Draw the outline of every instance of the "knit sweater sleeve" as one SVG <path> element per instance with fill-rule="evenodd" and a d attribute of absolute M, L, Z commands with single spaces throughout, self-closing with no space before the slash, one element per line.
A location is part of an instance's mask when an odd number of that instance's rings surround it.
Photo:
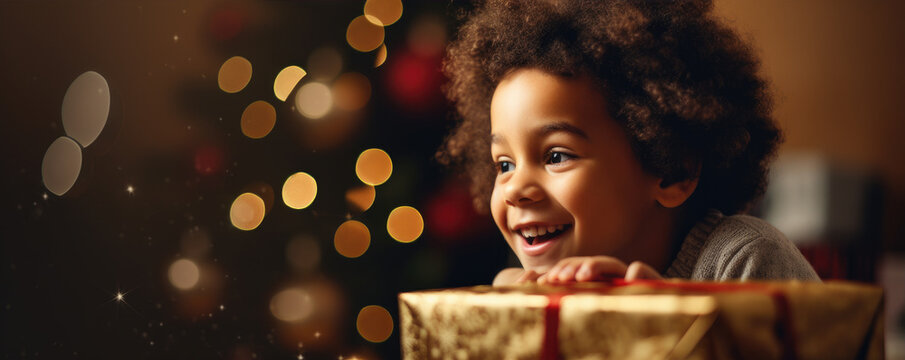
<path fill-rule="evenodd" d="M 667 276 L 688 278 L 694 280 L 712 280 L 721 281 L 734 279 L 745 280 L 786 280 L 819 281 L 819 277 L 799 251 L 782 233 L 764 221 L 747 215 L 722 216 L 718 213 L 711 213 L 687 236 L 675 261 L 667 272 Z"/>

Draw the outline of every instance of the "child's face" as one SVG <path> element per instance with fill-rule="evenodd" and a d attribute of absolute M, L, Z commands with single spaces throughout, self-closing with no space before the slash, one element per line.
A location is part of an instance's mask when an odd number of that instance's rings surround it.
<path fill-rule="evenodd" d="M 645 219 L 656 207 L 655 190 L 659 185 L 659 179 L 643 171 L 622 128 L 609 116 L 605 97 L 587 77 L 569 78 L 552 75 L 533 69 L 522 69 L 509 74 L 496 88 L 491 105 L 492 156 L 498 170 L 491 201 L 491 211 L 497 226 L 526 269 L 544 273 L 563 258 L 577 256 L 608 255 L 627 261 L 623 256 L 644 231 Z"/>

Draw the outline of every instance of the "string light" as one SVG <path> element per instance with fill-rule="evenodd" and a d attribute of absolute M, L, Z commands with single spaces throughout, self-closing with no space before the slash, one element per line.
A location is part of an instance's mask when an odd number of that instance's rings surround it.
<path fill-rule="evenodd" d="M 273 88 L 275 96 L 281 101 L 285 101 L 289 94 L 296 86 L 301 79 L 306 76 L 307 72 L 303 69 L 297 66 L 288 66 L 279 72 L 275 79 Z"/>
<path fill-rule="evenodd" d="M 234 200 L 230 208 L 230 220 L 233 226 L 241 230 L 249 231 L 258 227 L 263 220 L 266 210 L 264 201 L 260 197 L 253 193 L 243 193 Z"/>
<path fill-rule="evenodd" d="M 388 217 L 387 224 L 387 231 L 392 238 L 403 243 L 408 243 L 414 241 L 422 234 L 424 226 L 423 218 L 418 210 L 409 206 L 401 206 L 394 209 Z"/>
<path fill-rule="evenodd" d="M 284 183 L 282 190 L 282 197 L 285 204 L 289 207 L 295 209 L 302 209 L 308 207 L 315 199 L 317 192 L 317 184 L 314 178 L 310 175 L 304 172 L 299 172 L 290 176 Z"/>
<path fill-rule="evenodd" d="M 376 305 L 370 305 L 361 309 L 357 317 L 356 326 L 359 333 L 365 340 L 375 343 L 379 343 L 387 340 L 393 332 L 393 319 L 387 310 L 380 306 Z"/>
<path fill-rule="evenodd" d="M 82 156 L 81 149 L 77 142 L 70 138 L 64 136 L 56 139 L 48 148 L 42 162 L 42 176 L 43 182 L 48 191 L 56 195 L 61 196 L 70 190 L 75 183 L 79 175 L 82 164 Z"/>
<path fill-rule="evenodd" d="M 109 86 L 105 78 L 97 72 L 89 71 L 77 77 L 67 89 L 62 102 L 62 122 L 66 134 L 84 147 L 91 145 L 101 133 L 107 122 L 111 102 Z"/>
<path fill-rule="evenodd" d="M 363 183 L 374 186 L 382 184 L 389 179 L 392 173 L 392 161 L 390 157 L 385 151 L 373 147 L 362 152 L 357 159 L 355 168 L 356 174 Z"/>
<path fill-rule="evenodd" d="M 252 65 L 248 60 L 240 56 L 234 56 L 224 62 L 221 66 L 218 73 L 218 85 L 224 92 L 231 93 L 235 93 L 244 89 L 250 81 L 252 76 Z"/>
<path fill-rule="evenodd" d="M 348 220 L 341 224 L 337 229 L 334 236 L 334 246 L 338 253 L 348 258 L 356 258 L 364 254 L 368 248 L 370 243 L 370 233 L 366 225 L 356 220 Z"/>

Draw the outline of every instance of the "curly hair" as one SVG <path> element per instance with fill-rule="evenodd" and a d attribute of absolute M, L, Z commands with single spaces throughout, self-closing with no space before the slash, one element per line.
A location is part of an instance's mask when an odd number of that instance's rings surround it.
<path fill-rule="evenodd" d="M 698 177 L 698 188 L 689 200 L 697 209 L 714 208 L 730 215 L 743 211 L 764 192 L 768 167 L 781 140 L 781 134 L 772 117 L 772 101 L 766 82 L 757 75 L 758 62 L 749 46 L 711 14 L 712 2 L 707 0 L 669 1 L 631 0 L 489 0 L 477 6 L 459 30 L 457 39 L 448 47 L 443 71 L 450 80 L 445 90 L 448 98 L 454 103 L 461 119 L 437 152 L 439 163 L 464 172 L 471 178 L 475 207 L 486 213 L 495 175 L 490 155 L 490 101 L 497 85 L 512 69 L 533 68 L 563 76 L 590 76 L 607 97 L 611 115 L 625 130 L 635 154 L 646 171 L 670 183 Z"/>

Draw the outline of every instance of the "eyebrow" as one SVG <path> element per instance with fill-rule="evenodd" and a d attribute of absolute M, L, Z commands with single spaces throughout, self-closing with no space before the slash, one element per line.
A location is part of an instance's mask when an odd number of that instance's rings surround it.
<path fill-rule="evenodd" d="M 564 122 L 552 122 L 554 123 L 547 124 L 539 128 L 536 132 L 537 135 L 542 136 L 546 136 L 552 133 L 559 132 L 565 132 L 573 134 L 586 140 L 590 139 L 589 138 L 586 132 L 579 128 L 571 124 Z M 491 134 L 490 136 L 491 144 L 499 144 L 502 140 L 500 136 L 496 134 Z"/>

